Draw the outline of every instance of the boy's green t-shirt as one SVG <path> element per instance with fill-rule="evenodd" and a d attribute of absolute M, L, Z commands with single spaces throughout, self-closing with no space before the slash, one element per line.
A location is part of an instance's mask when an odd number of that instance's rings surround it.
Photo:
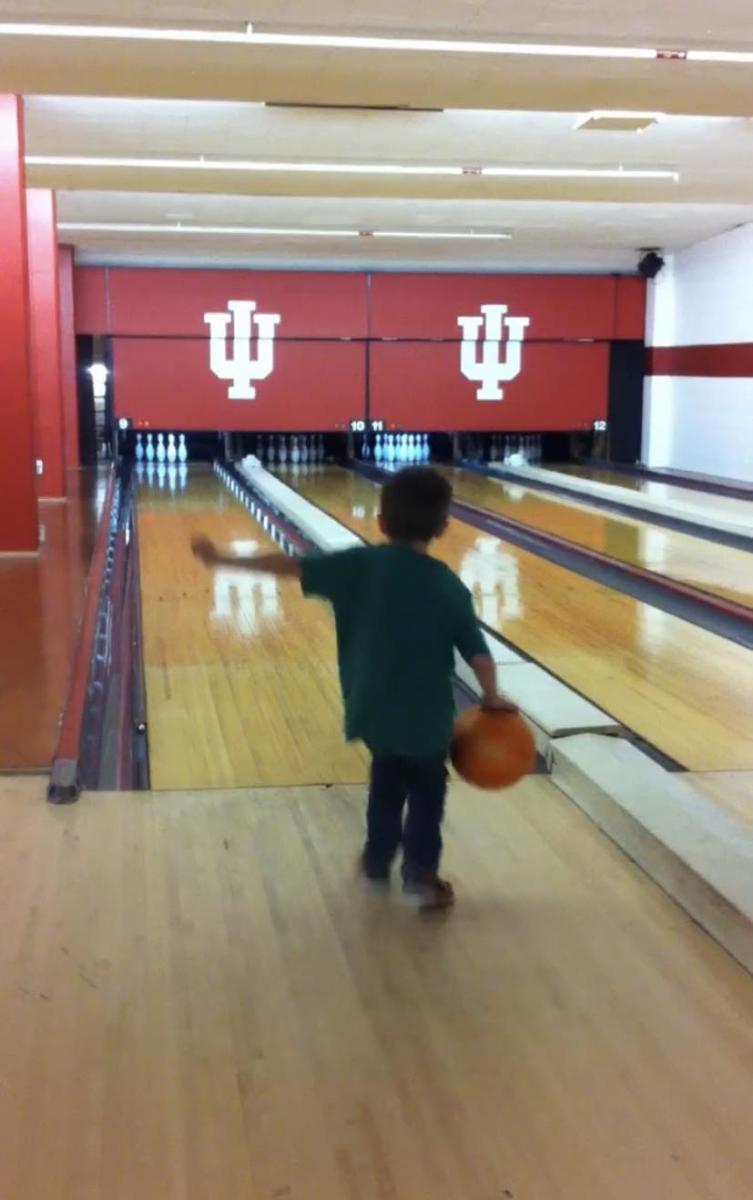
<path fill-rule="evenodd" d="M 393 544 L 358 547 L 334 554 L 306 557 L 301 565 L 303 594 L 325 598 L 333 604 L 337 635 L 339 671 L 345 710 L 345 733 L 349 739 L 361 738 L 373 753 L 420 757 L 447 751 L 455 712 L 451 682 L 455 647 L 466 660 L 489 652 L 472 606 L 471 593 L 445 564 L 404 545 Z"/>

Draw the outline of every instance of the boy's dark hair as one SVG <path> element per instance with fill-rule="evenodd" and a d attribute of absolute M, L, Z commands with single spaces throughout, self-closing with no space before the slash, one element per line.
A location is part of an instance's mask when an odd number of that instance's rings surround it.
<path fill-rule="evenodd" d="M 390 477 L 383 487 L 381 495 L 381 509 L 385 534 L 392 540 L 410 542 L 427 542 L 441 533 L 446 523 L 452 496 L 452 487 L 446 478 L 432 467 L 417 466 L 405 468 Z"/>

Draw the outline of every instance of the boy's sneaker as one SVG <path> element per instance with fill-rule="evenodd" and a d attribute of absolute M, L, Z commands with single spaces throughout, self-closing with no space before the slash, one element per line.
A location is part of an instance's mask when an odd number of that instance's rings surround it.
<path fill-rule="evenodd" d="M 405 903 L 415 907 L 420 911 L 428 911 L 445 909 L 451 907 L 455 901 L 455 893 L 451 884 L 434 873 L 429 873 L 415 877 L 409 876 L 403 879 L 403 898 Z"/>
<path fill-rule="evenodd" d="M 390 873 L 388 868 L 376 868 L 368 862 L 363 852 L 358 858 L 357 867 L 357 871 L 360 879 L 371 889 L 375 891 L 385 891 L 389 889 L 390 883 Z"/>

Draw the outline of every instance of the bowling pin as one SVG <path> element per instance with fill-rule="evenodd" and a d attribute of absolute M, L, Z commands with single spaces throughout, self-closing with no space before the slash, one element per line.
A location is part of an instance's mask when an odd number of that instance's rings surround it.
<path fill-rule="evenodd" d="M 144 449 L 141 434 L 137 432 L 135 444 L 135 459 L 139 462 L 143 461 L 144 453 Z"/>
<path fill-rule="evenodd" d="M 186 463 L 188 458 L 188 452 L 186 442 L 185 434 L 181 433 L 179 436 L 179 440 L 177 452 L 177 458 L 180 463 Z"/>
<path fill-rule="evenodd" d="M 153 462 L 155 456 L 155 452 L 152 433 L 148 433 L 146 441 L 146 458 L 148 462 Z"/>
<path fill-rule="evenodd" d="M 424 436 L 423 453 L 423 460 L 427 461 L 431 459 L 431 448 L 429 434 L 425 432 Z"/>
<path fill-rule="evenodd" d="M 288 451 L 284 437 L 281 434 L 278 439 L 278 460 L 281 465 L 287 464 L 288 459 Z"/>
<path fill-rule="evenodd" d="M 157 436 L 157 442 L 156 457 L 158 462 L 164 462 L 166 454 L 164 442 L 164 435 L 160 432 Z"/>
<path fill-rule="evenodd" d="M 175 435 L 172 433 L 168 433 L 168 441 L 166 455 L 168 463 L 175 463 L 177 459 L 177 450 L 175 442 Z"/>
<path fill-rule="evenodd" d="M 309 458 L 309 454 L 306 436 L 303 436 L 301 440 L 300 460 L 302 464 L 307 464 Z"/>

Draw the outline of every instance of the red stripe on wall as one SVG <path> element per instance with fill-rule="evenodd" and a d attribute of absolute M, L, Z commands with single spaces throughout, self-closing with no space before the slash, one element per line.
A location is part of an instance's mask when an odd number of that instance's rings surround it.
<path fill-rule="evenodd" d="M 648 375 L 690 376 L 699 377 L 753 377 L 753 343 L 703 345 L 647 348 L 646 371 Z"/>

